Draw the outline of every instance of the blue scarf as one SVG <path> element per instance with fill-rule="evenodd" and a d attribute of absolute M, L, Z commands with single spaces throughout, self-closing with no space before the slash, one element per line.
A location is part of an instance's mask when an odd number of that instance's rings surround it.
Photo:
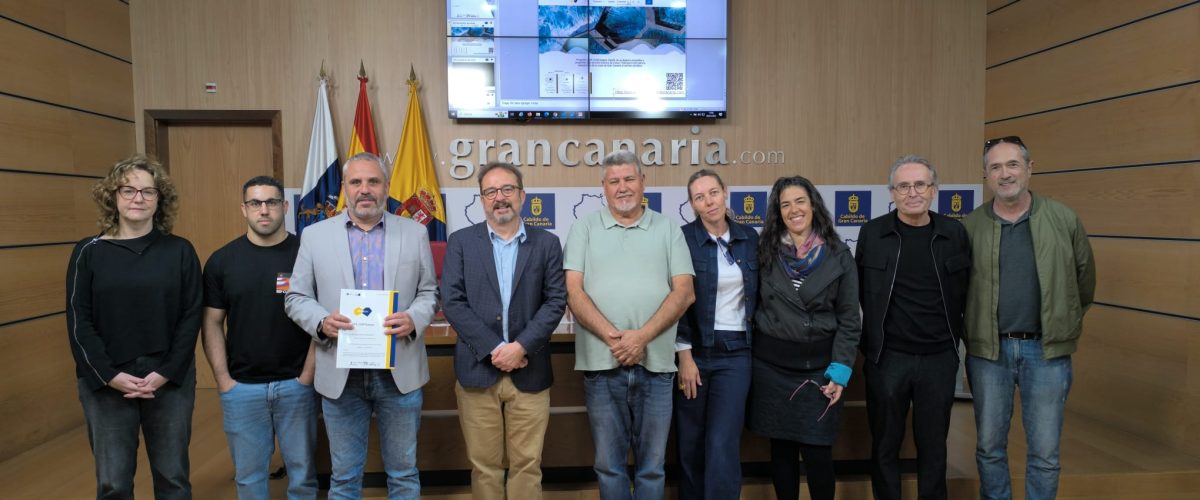
<path fill-rule="evenodd" d="M 803 282 L 811 272 L 820 266 L 827 254 L 827 246 L 823 240 L 816 236 L 815 231 L 810 234 L 808 238 L 800 248 L 808 250 L 801 256 L 793 244 L 790 237 L 786 236 L 779 255 L 779 261 L 789 278 L 795 281 Z"/>

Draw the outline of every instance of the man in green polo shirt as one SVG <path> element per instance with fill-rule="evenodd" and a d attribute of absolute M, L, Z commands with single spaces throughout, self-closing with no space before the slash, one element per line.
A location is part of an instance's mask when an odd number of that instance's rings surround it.
<path fill-rule="evenodd" d="M 572 226 L 566 245 L 564 261 L 569 305 L 581 329 L 576 335 L 576 370 L 583 371 L 586 403 L 595 450 L 595 465 L 602 499 L 621 499 L 632 498 L 661 499 L 664 495 L 664 467 L 666 446 L 672 413 L 672 393 L 675 373 L 674 348 L 677 321 L 694 300 L 692 259 L 680 228 L 666 217 L 643 206 L 644 175 L 636 155 L 620 149 L 605 157 L 602 182 L 607 207 L 582 217 Z M 632 446 L 635 459 L 635 476 L 631 486 L 625 460 Z"/>

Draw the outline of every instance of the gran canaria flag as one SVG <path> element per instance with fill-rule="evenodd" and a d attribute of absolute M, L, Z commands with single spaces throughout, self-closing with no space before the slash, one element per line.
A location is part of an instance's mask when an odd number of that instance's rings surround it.
<path fill-rule="evenodd" d="M 360 86 L 349 149 L 347 155 L 348 159 L 361 152 L 368 152 L 379 156 L 379 151 L 371 109 L 367 93 L 367 85 L 368 79 L 365 72 L 365 67 L 360 64 L 360 72 L 358 78 Z M 337 206 L 337 212 L 341 212 L 345 206 L 344 197 L 339 194 Z"/>
<path fill-rule="evenodd" d="M 405 215 L 428 226 L 430 241 L 446 241 L 446 214 L 435 171 L 427 134 L 417 94 L 419 85 L 414 72 L 410 70 L 408 107 L 401 138 L 394 161 L 389 193 L 388 210 L 398 215 Z"/>
<path fill-rule="evenodd" d="M 296 207 L 296 234 L 300 234 L 306 226 L 322 220 L 335 214 L 335 208 L 338 203 L 341 190 L 341 170 L 337 153 L 327 95 L 327 81 L 323 76 L 319 84 L 316 107 L 301 198 Z"/>

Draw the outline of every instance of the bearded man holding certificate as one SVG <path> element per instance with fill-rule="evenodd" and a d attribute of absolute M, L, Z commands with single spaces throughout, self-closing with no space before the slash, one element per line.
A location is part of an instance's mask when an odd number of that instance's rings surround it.
<path fill-rule="evenodd" d="M 380 158 L 367 152 L 353 156 L 343 167 L 343 195 L 348 204 L 345 212 L 304 229 L 285 307 L 289 317 L 317 340 L 315 388 L 322 397 L 323 413 L 329 440 L 332 466 L 329 499 L 360 498 L 371 414 L 376 414 L 390 498 L 418 498 L 421 490 L 416 463 L 416 442 L 422 403 L 422 386 L 430 379 L 422 334 L 434 314 L 437 290 L 434 266 L 426 228 L 417 222 L 385 212 L 388 178 Z M 382 334 L 396 337 L 391 344 L 394 369 L 351 369 L 339 361 L 338 337 L 354 329 L 351 317 L 340 311 L 353 311 L 342 306 L 343 290 L 381 290 L 394 292 L 393 302 L 383 319 Z"/>

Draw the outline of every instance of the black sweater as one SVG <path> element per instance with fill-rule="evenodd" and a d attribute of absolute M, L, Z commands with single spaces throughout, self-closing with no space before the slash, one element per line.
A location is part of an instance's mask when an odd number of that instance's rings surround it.
<path fill-rule="evenodd" d="M 154 230 L 143 237 L 125 240 L 116 240 L 88 237 L 78 243 L 71 255 L 66 279 L 67 319 L 68 338 L 76 363 L 76 375 L 94 390 L 103 387 L 121 371 L 141 378 L 149 374 L 131 372 L 134 359 L 145 356 L 156 358 L 159 364 L 153 371 L 173 382 L 181 381 L 193 367 L 195 346 L 201 322 L 202 300 L 202 282 L 199 262 L 193 246 L 185 239 Z"/>

